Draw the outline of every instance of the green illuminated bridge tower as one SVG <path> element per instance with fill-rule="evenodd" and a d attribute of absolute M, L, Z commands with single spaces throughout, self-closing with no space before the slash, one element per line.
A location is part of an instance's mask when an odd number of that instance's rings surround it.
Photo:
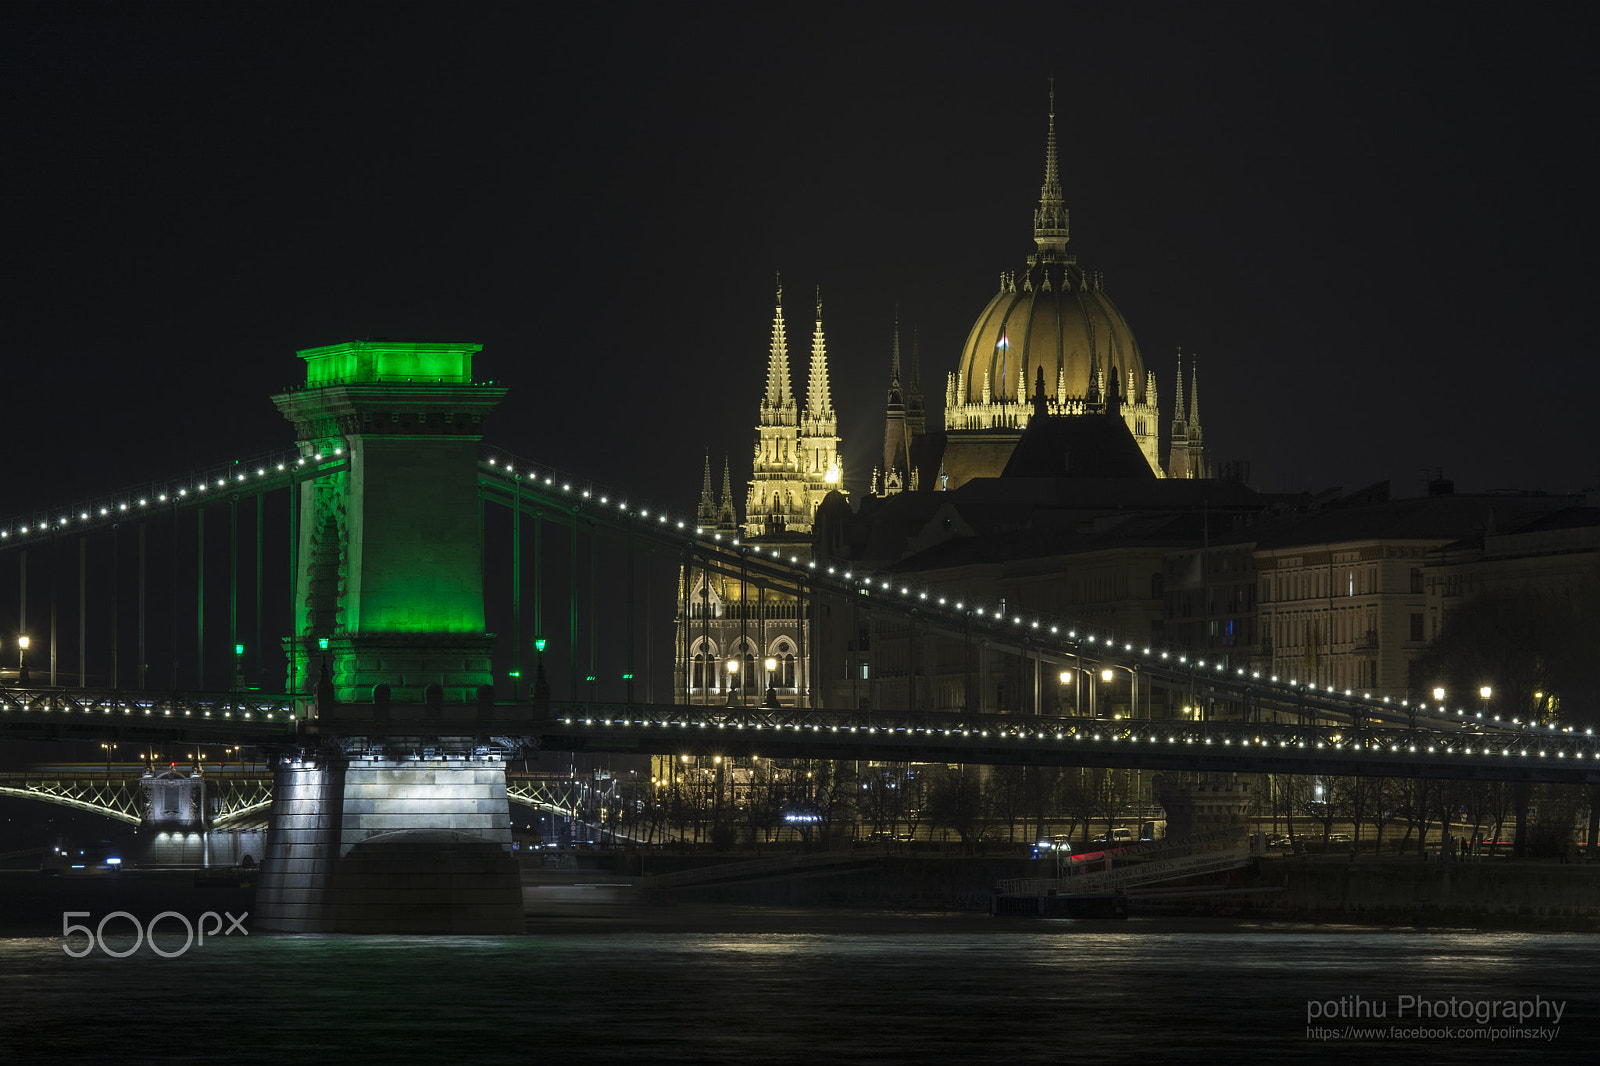
<path fill-rule="evenodd" d="M 307 367 L 306 387 L 274 396 L 307 458 L 346 454 L 344 470 L 300 484 L 293 508 L 294 633 L 288 642 L 291 691 L 316 696 L 298 757 L 280 759 L 257 906 L 257 925 L 279 931 L 499 933 L 522 930 L 521 892 L 511 845 L 504 765 L 485 742 L 494 712 L 483 598 L 480 517 L 474 472 L 483 419 L 507 390 L 472 382 L 471 363 L 477 344 L 377 341 L 343 343 L 299 352 Z"/>
<path fill-rule="evenodd" d="M 304 693 L 326 663 L 339 702 L 370 700 L 374 685 L 386 684 L 397 703 L 421 703 L 429 685 L 440 685 L 446 703 L 475 701 L 478 687 L 490 683 L 490 636 L 485 633 L 478 503 L 474 475 L 483 419 L 507 391 L 471 381 L 471 358 L 482 346 L 466 344 L 374 341 L 345 343 L 298 352 L 307 365 L 307 386 L 273 398 L 294 427 L 299 448 L 307 456 L 348 448 L 349 469 L 301 486 L 298 515 L 294 646 L 289 690 Z"/>

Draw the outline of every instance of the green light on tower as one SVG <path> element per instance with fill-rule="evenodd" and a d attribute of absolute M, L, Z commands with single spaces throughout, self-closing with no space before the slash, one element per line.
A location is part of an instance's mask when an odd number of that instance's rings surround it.
<path fill-rule="evenodd" d="M 541 653 L 545 650 L 547 642 L 545 638 L 536 638 L 534 644 L 537 652 Z"/>
<path fill-rule="evenodd" d="M 236 643 L 234 650 L 236 656 L 243 656 L 245 653 L 245 645 L 241 643 Z"/>
<path fill-rule="evenodd" d="M 330 644 L 329 638 L 324 637 L 318 639 L 318 644 L 319 650 L 327 651 Z"/>

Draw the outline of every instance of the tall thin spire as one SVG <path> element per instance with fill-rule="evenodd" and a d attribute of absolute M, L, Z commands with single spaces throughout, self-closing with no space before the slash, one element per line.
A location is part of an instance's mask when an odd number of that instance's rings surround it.
<path fill-rule="evenodd" d="M 703 476 L 702 492 L 697 513 L 698 525 L 704 529 L 715 528 L 718 510 L 717 503 L 712 491 L 712 476 L 709 455 L 709 450 L 706 455 Z"/>
<path fill-rule="evenodd" d="M 717 528 L 724 531 L 730 531 L 738 528 L 738 519 L 732 491 L 729 463 L 725 455 L 721 504 L 718 511 Z"/>
<path fill-rule="evenodd" d="M 1192 361 L 1190 375 L 1190 392 L 1187 417 L 1190 425 L 1197 428 L 1200 420 L 1198 397 L 1198 374 L 1197 361 Z"/>
<path fill-rule="evenodd" d="M 766 391 L 762 407 L 777 409 L 793 404 L 790 394 L 790 378 L 785 325 L 783 317 L 781 275 L 776 280 L 776 306 L 772 330 Z"/>
<path fill-rule="evenodd" d="M 1175 393 L 1175 406 L 1173 418 L 1174 423 L 1185 421 L 1184 408 L 1184 385 L 1181 346 L 1178 350 L 1177 363 L 1177 375 Z"/>
<path fill-rule="evenodd" d="M 905 422 L 908 441 L 913 445 L 926 434 L 926 417 L 925 404 L 920 383 L 920 337 L 918 329 L 914 325 L 911 361 L 910 381 L 905 390 Z M 913 482 L 909 487 L 917 488 L 916 480 L 918 473 L 913 466 L 911 475 Z M 915 462 L 914 458 L 908 455 L 908 460 Z"/>
<path fill-rule="evenodd" d="M 822 318 L 822 302 L 818 285 L 816 299 L 816 317 L 808 384 L 807 403 L 807 416 L 812 419 L 831 419 L 831 400 L 825 341 Z"/>
<path fill-rule="evenodd" d="M 909 436 L 906 425 L 906 415 L 901 377 L 900 344 L 898 310 L 896 306 L 892 332 L 891 355 L 891 379 L 887 394 L 882 474 L 881 482 L 875 478 L 876 494 L 887 495 L 903 491 L 909 486 L 910 476 L 909 451 Z"/>
<path fill-rule="evenodd" d="M 1045 173 L 1038 206 L 1034 218 L 1035 240 L 1039 250 L 1038 258 L 1044 261 L 1067 261 L 1065 251 L 1069 238 L 1069 213 L 1064 205 L 1057 160 L 1057 145 L 1054 121 L 1054 79 L 1052 75 L 1049 99 L 1049 117 L 1047 139 Z"/>
<path fill-rule="evenodd" d="M 891 376 L 889 390 L 889 403 L 894 404 L 902 402 L 902 376 L 900 352 L 900 337 L 898 319 L 898 305 L 895 306 L 891 353 Z"/>

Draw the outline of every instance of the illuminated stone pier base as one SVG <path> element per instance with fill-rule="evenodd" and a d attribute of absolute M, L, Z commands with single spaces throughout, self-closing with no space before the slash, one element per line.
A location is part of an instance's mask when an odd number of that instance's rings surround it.
<path fill-rule="evenodd" d="M 352 758 L 337 754 L 310 760 L 286 760 L 277 770 L 266 858 L 258 887 L 253 926 L 267 931 L 446 934 L 506 934 L 525 930 L 519 870 L 512 852 L 504 763 L 492 758 Z"/>
<path fill-rule="evenodd" d="M 295 759 L 282 761 L 275 770 L 266 852 L 257 886 L 254 928 L 286 932 L 324 932 L 332 930 L 330 893 L 338 850 L 343 778 L 342 759 L 329 762 Z"/>

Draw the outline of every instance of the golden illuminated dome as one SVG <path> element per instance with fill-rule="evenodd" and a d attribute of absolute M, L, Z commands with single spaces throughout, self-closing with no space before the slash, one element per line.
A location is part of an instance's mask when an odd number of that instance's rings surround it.
<path fill-rule="evenodd" d="M 1089 389 L 1091 367 L 1108 376 L 1115 366 L 1123 393 L 1131 370 L 1138 389 L 1146 383 L 1146 369 L 1133 335 L 1121 312 L 1099 287 L 1099 279 L 1068 262 L 1033 263 L 1021 277 L 1007 275 L 1003 289 L 986 305 L 969 334 L 959 364 L 957 382 L 966 403 L 982 403 L 986 374 L 992 401 L 1025 402 L 1041 366 L 1049 395 L 1054 399 L 1059 389 L 1069 396 L 1083 396 Z M 1019 380 L 1024 383 L 1019 397 Z"/>
<path fill-rule="evenodd" d="M 1156 385 L 1124 316 L 1105 293 L 1102 275 L 1081 268 L 1068 250 L 1070 217 L 1063 198 L 1058 172 L 1052 89 L 1044 180 L 1034 218 L 1035 251 L 1021 272 L 1002 274 L 999 289 L 975 321 L 946 388 L 942 485 L 952 489 L 970 478 L 1000 475 L 1021 432 L 1036 412 L 1053 417 L 1109 414 L 1123 418 L 1155 476 L 1163 476 L 1157 454 L 1159 409 Z"/>

